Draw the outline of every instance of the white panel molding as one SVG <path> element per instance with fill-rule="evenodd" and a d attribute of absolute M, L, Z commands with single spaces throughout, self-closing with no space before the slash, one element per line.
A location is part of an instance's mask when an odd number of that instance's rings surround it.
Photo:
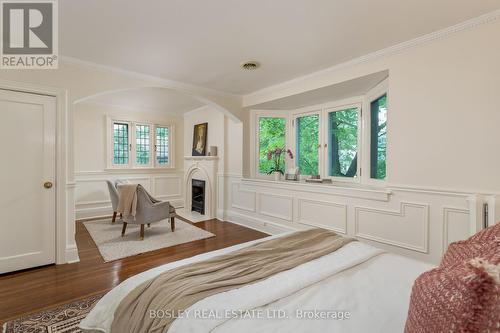
<path fill-rule="evenodd" d="M 281 195 L 264 192 L 257 192 L 258 212 L 259 214 L 280 219 L 291 222 L 293 221 L 293 196 Z M 288 211 L 286 215 L 281 214 L 269 211 L 262 210 L 262 201 L 263 197 L 268 197 L 268 200 L 272 200 L 272 198 L 276 198 L 281 199 L 288 200 Z"/>
<path fill-rule="evenodd" d="M 402 189 L 391 187 L 382 193 L 389 201 L 380 200 L 379 193 L 373 197 L 361 195 L 342 195 L 346 186 L 306 184 L 242 179 L 224 177 L 227 205 L 220 213 L 227 220 L 266 232 L 264 223 L 271 223 L 285 230 L 300 230 L 310 227 L 328 228 L 340 233 L 344 231 L 383 249 L 428 262 L 438 263 L 448 242 L 466 238 L 473 233 L 483 219 L 482 212 L 483 204 L 487 202 L 490 206 L 490 221 L 500 215 L 500 197 L 493 194 L 479 194 L 460 192 L 452 192 L 441 189 L 406 188 Z M 304 191 L 305 188 L 319 189 L 329 187 L 326 191 Z M 357 187 L 351 191 L 358 191 Z"/>
<path fill-rule="evenodd" d="M 378 189 L 366 186 L 366 187 L 347 184 L 348 185 L 341 185 L 337 183 L 333 184 L 310 184 L 302 182 L 292 183 L 294 182 L 278 182 L 261 179 L 251 179 L 245 178 L 241 180 L 242 184 L 251 186 L 276 189 L 281 189 L 289 191 L 294 191 L 307 193 L 335 195 L 337 196 L 371 200 L 388 202 L 393 191 L 383 188 Z"/>
<path fill-rule="evenodd" d="M 356 237 L 398 247 L 423 253 L 429 253 L 429 247 L 428 243 L 429 237 L 429 205 L 425 204 L 409 202 L 400 202 L 400 209 L 397 211 L 378 209 L 368 207 L 356 206 L 355 209 L 355 219 L 354 223 L 355 227 L 355 235 Z M 412 244 L 399 241 L 395 239 L 391 239 L 363 233 L 360 232 L 360 213 L 363 212 L 370 213 L 374 215 L 384 216 L 385 215 L 400 217 L 402 220 L 406 218 L 406 208 L 408 207 L 418 208 L 422 210 L 422 221 L 417 221 L 421 226 L 421 231 L 423 235 L 423 239 L 421 244 Z"/>
<path fill-rule="evenodd" d="M 99 218 L 103 217 L 108 217 L 112 215 L 112 207 L 110 202 L 106 203 L 88 207 L 84 207 L 78 206 L 76 210 L 76 220 Z M 182 198 L 178 199 L 167 199 L 175 208 L 179 208 L 184 207 L 184 201 Z M 165 199 L 167 198 L 162 198 L 158 197 L 161 199 Z"/>
<path fill-rule="evenodd" d="M 110 205 L 111 203 L 111 201 L 109 200 L 96 200 L 94 201 L 80 201 L 76 203 L 77 207 L 93 205 Z"/>
<path fill-rule="evenodd" d="M 250 212 L 256 212 L 257 210 L 257 204 L 256 193 L 257 192 L 243 189 L 240 188 L 240 184 L 236 182 L 232 182 L 231 201 L 231 208 L 234 208 Z M 236 195 L 240 194 L 238 193 L 245 193 L 249 195 L 250 199 L 248 205 L 243 205 L 241 202 L 240 204 L 234 203 L 238 201 L 237 200 Z"/>
<path fill-rule="evenodd" d="M 450 218 L 450 213 L 463 214 L 467 216 L 468 221 L 470 221 L 469 216 L 470 213 L 469 209 L 467 209 L 455 207 L 444 206 L 442 209 L 443 221 L 443 233 L 442 238 L 443 254 L 446 249 L 450 243 L 449 238 L 450 221 L 452 224 L 453 222 Z M 470 229 L 470 225 L 468 228 Z"/>
<path fill-rule="evenodd" d="M 182 180 L 180 176 L 172 175 L 163 175 L 161 176 L 153 176 L 151 177 L 152 181 L 152 192 L 155 193 L 155 196 L 160 197 L 178 197 L 182 196 Z M 158 191 L 158 185 L 157 180 L 159 180 L 160 179 L 173 179 L 177 180 L 177 186 L 178 190 L 177 193 L 171 194 L 160 194 Z"/>
<path fill-rule="evenodd" d="M 278 234 L 305 229 L 306 228 L 295 228 L 290 225 L 287 226 L 262 219 L 256 217 L 250 216 L 233 211 L 226 211 L 224 215 L 226 216 L 228 222 L 240 225 L 262 232 L 272 235 Z"/>
<path fill-rule="evenodd" d="M 162 168 L 136 168 L 134 169 L 109 169 L 103 170 L 83 171 L 79 171 L 75 172 L 75 177 L 80 178 L 78 177 L 93 176 L 114 176 L 122 174 L 160 174 L 165 175 L 163 174 L 174 175 L 184 175 L 183 171 L 180 171 L 176 169 Z"/>
<path fill-rule="evenodd" d="M 329 201 L 315 200 L 298 197 L 297 200 L 297 222 L 303 224 L 324 228 L 331 229 L 331 230 L 345 234 L 347 233 L 347 205 L 345 204 L 337 203 Z M 324 206 L 328 207 L 341 208 L 343 216 L 342 223 L 342 228 L 333 227 L 327 224 L 320 223 L 313 221 L 309 221 L 303 218 L 302 209 L 302 203 L 310 203 Z"/>
<path fill-rule="evenodd" d="M 85 194 L 85 200 L 77 200 L 75 207 L 76 209 L 75 214 L 77 219 L 88 218 L 105 217 L 111 214 L 111 202 L 109 198 L 105 181 L 109 179 L 113 180 L 117 179 L 121 179 L 144 184 L 147 188 L 147 190 L 160 200 L 167 200 L 177 207 L 184 206 L 183 191 L 183 172 L 152 173 L 148 173 L 143 170 L 139 173 L 112 173 L 105 171 L 97 171 L 85 174 L 85 177 L 80 173 L 76 179 L 76 190 L 83 190 Z M 166 191 L 160 191 L 158 182 L 165 179 L 178 181 L 174 193 L 169 193 Z"/>

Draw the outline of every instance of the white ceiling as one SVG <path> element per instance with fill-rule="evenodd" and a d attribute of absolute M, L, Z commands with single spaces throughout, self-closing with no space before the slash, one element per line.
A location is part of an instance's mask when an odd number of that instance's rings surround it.
<path fill-rule="evenodd" d="M 238 94 L 245 94 L 367 54 L 467 20 L 500 8 L 500 0 L 331 0 L 254 0 L 250 1 L 220 0 L 215 1 L 193 0 L 151 0 L 147 1 L 127 0 L 60 0 L 60 48 L 63 55 L 101 64 Z M 258 60 L 263 66 L 257 71 L 244 72 L 240 68 L 240 63 L 247 60 Z"/>
<path fill-rule="evenodd" d="M 352 97 L 364 95 L 380 83 L 389 76 L 388 71 L 382 71 L 336 84 L 282 98 L 252 106 L 254 108 L 280 110 L 287 110 L 316 105 L 332 101 L 338 101 Z"/>
<path fill-rule="evenodd" d="M 161 88 L 152 88 L 142 88 L 130 90 L 125 90 L 117 92 L 104 94 L 85 100 L 86 103 L 91 103 L 118 107 L 133 110 L 143 111 L 166 112 L 181 115 L 186 112 L 203 106 L 204 104 L 187 95 L 172 90 Z"/>

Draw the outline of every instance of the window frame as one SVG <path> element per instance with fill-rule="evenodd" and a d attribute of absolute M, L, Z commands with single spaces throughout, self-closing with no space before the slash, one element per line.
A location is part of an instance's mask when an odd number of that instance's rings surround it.
<path fill-rule="evenodd" d="M 297 119 L 302 117 L 314 115 L 319 115 L 318 142 L 318 173 L 321 177 L 323 174 L 323 165 L 324 161 L 323 157 L 324 153 L 323 144 L 323 128 L 322 124 L 323 120 L 323 110 L 320 108 L 314 107 L 312 108 L 306 108 L 295 110 L 291 115 L 291 125 L 292 133 L 290 133 L 291 139 L 291 143 L 289 147 L 292 151 L 294 155 L 293 164 L 289 167 L 297 167 L 298 159 L 296 158 L 300 155 L 297 152 L 297 137 L 298 123 Z M 312 175 L 302 174 L 301 172 L 299 168 L 299 170 L 301 179 L 309 178 Z"/>
<path fill-rule="evenodd" d="M 366 111 L 363 116 L 363 125 L 365 134 L 363 138 L 363 156 L 365 156 L 362 167 L 363 169 L 362 181 L 364 184 L 384 187 L 387 185 L 390 174 L 390 163 L 388 163 L 389 149 L 389 143 L 390 137 L 389 133 L 390 115 L 390 100 L 388 79 L 385 79 L 369 91 L 367 93 L 364 100 L 363 107 Z M 387 95 L 387 123 L 386 156 L 386 175 L 385 179 L 379 179 L 371 178 L 371 103 L 384 95 Z"/>
<path fill-rule="evenodd" d="M 260 179 L 266 179 L 270 180 L 274 179 L 274 175 L 262 174 L 259 171 L 259 149 L 260 149 L 259 145 L 260 139 L 259 126 L 260 118 L 285 118 L 285 150 L 290 147 L 290 135 L 291 121 L 289 115 L 290 115 L 289 111 L 273 110 L 252 110 L 252 115 L 250 118 L 250 125 L 253 129 L 250 140 L 251 140 L 251 158 L 253 161 L 251 164 L 251 168 L 250 172 L 252 177 Z M 290 162 L 288 158 L 285 158 L 285 172 L 290 166 Z"/>
<path fill-rule="evenodd" d="M 107 127 L 109 134 L 108 136 L 110 143 L 108 151 L 108 160 L 112 169 L 128 169 L 130 166 L 132 158 L 132 151 L 131 147 L 132 137 L 132 127 L 131 122 L 122 120 L 115 119 L 109 122 Z M 114 135 L 114 125 L 118 123 L 119 124 L 127 124 L 128 128 L 128 149 L 129 153 L 128 158 L 128 164 L 115 164 L 114 159 L 114 146 L 115 142 Z"/>
<path fill-rule="evenodd" d="M 297 148 L 296 143 L 296 119 L 301 116 L 320 112 L 320 123 L 319 136 L 321 147 L 319 154 L 319 170 L 321 178 L 328 178 L 337 183 L 354 183 L 371 186 L 386 187 L 390 176 L 390 164 L 388 158 L 390 154 L 390 95 L 388 83 L 387 77 L 365 94 L 344 99 L 296 109 L 282 110 L 272 110 L 252 109 L 250 115 L 250 160 L 250 176 L 259 179 L 271 179 L 272 175 L 259 174 L 259 117 L 277 117 L 287 119 L 285 149 L 292 149 L 294 156 L 294 161 L 286 157 L 285 164 L 286 170 L 296 165 Z M 328 176 L 328 146 L 324 146 L 328 143 L 328 113 L 348 109 L 354 107 L 358 109 L 358 154 L 357 177 L 344 177 Z M 388 130 L 387 134 L 386 167 L 386 175 L 385 180 L 371 179 L 370 166 L 371 114 L 370 109 L 371 102 L 387 94 L 387 122 Z M 308 178 L 308 175 L 301 176 L 301 178 Z"/>
<path fill-rule="evenodd" d="M 106 169 L 110 170 L 119 169 L 136 170 L 159 169 L 171 169 L 175 168 L 174 160 L 175 152 L 175 145 L 173 141 L 175 130 L 175 125 L 171 124 L 156 124 L 148 122 L 140 121 L 123 120 L 118 118 L 112 118 L 108 116 L 106 118 L 107 140 L 107 164 Z M 128 125 L 129 157 L 128 164 L 114 164 L 114 123 L 122 123 Z M 138 164 L 136 160 L 136 129 L 137 125 L 147 125 L 150 129 L 150 153 L 149 164 L 145 165 Z M 158 164 L 156 161 L 156 151 L 155 147 L 156 143 L 156 127 L 169 128 L 168 143 L 169 143 L 168 156 L 168 164 L 164 165 Z"/>
<path fill-rule="evenodd" d="M 132 151 L 133 155 L 133 168 L 139 169 L 150 168 L 152 167 L 152 163 L 151 156 L 152 158 L 153 147 L 151 139 L 152 138 L 152 134 L 151 132 L 154 127 L 154 126 L 148 123 L 142 122 L 133 122 L 133 133 L 132 138 L 133 142 L 132 147 L 133 147 Z M 149 126 L 149 159 L 149 163 L 147 164 L 141 164 L 137 163 L 137 128 L 138 124 L 140 126 Z"/>
<path fill-rule="evenodd" d="M 323 145 L 323 150 L 325 158 L 322 165 L 323 169 L 321 176 L 323 178 L 330 179 L 337 182 L 360 183 L 363 175 L 362 173 L 363 145 L 362 137 L 363 131 L 362 125 L 363 111 L 363 99 L 357 98 L 350 101 L 343 101 L 334 106 L 323 108 L 323 119 L 325 119 L 322 124 L 324 128 Z M 328 122 L 330 112 L 337 112 L 357 108 L 358 117 L 357 126 L 357 160 L 356 177 L 346 177 L 330 176 L 328 172 L 329 155 L 328 157 L 329 142 L 328 137 L 329 133 Z"/>
<path fill-rule="evenodd" d="M 174 146 L 172 143 L 172 141 L 174 130 L 174 125 L 153 125 L 153 145 L 154 149 L 152 150 L 153 154 L 154 163 L 154 167 L 160 169 L 164 169 L 173 168 L 174 162 L 174 158 L 175 154 L 173 154 Z M 158 164 L 156 156 L 157 148 L 156 144 L 157 140 L 157 128 L 168 128 L 168 164 Z"/>

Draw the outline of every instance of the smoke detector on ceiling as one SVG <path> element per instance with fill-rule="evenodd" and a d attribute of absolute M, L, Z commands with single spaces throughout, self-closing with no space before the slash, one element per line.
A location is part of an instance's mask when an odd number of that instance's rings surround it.
<path fill-rule="evenodd" d="M 256 61 L 248 61 L 241 64 L 242 69 L 247 70 L 254 70 L 259 68 L 261 64 Z"/>

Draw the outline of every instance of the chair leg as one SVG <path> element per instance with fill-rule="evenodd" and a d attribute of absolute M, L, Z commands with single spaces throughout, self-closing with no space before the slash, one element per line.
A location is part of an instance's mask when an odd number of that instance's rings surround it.
<path fill-rule="evenodd" d="M 151 225 L 151 224 L 149 222 L 147 225 L 149 229 Z"/>
<path fill-rule="evenodd" d="M 171 222 L 171 229 L 173 233 L 175 230 L 175 217 L 172 217 L 170 218 Z"/>
<path fill-rule="evenodd" d="M 117 212 L 113 212 L 112 223 L 115 223 L 117 215 Z"/>
<path fill-rule="evenodd" d="M 140 239 L 143 240 L 144 238 L 144 224 L 141 224 L 140 231 Z"/>
<path fill-rule="evenodd" d="M 122 232 L 121 236 L 124 237 L 127 226 L 127 222 L 123 222 Z"/>

